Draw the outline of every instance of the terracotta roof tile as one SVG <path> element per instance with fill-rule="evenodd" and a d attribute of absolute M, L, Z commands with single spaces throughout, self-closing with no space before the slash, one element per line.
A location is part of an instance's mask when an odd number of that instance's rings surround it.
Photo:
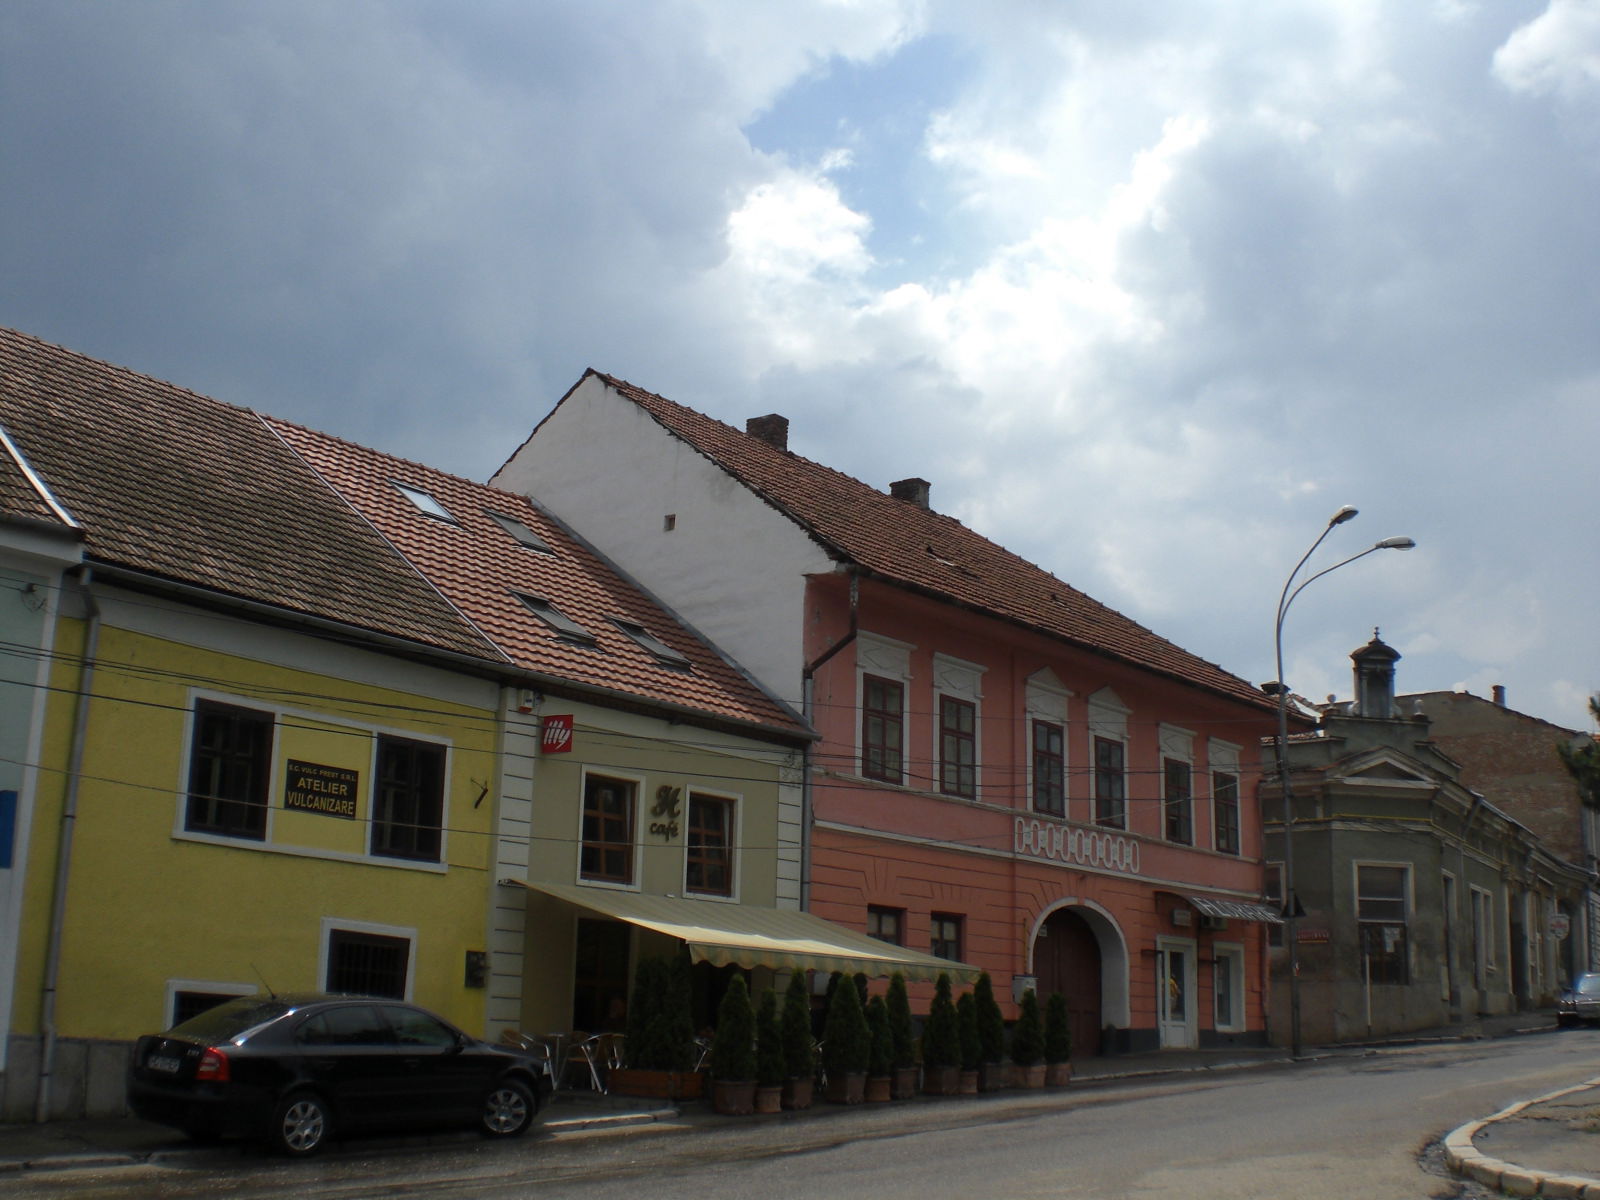
<path fill-rule="evenodd" d="M 29 470 L 7 435 L 0 438 L 0 517 L 58 526 L 64 532 L 72 527 L 52 505 L 29 474 Z M 0 423 L 0 434 L 5 431 Z"/>
<path fill-rule="evenodd" d="M 740 722 L 774 726 L 794 735 L 804 733 L 794 716 L 608 564 L 564 526 L 526 498 L 275 419 L 271 426 L 465 615 L 520 667 L 550 676 Z M 550 602 L 593 636 L 593 645 L 582 645 L 557 633 L 516 597 L 519 591 Z M 691 663 L 688 669 L 666 665 L 619 629 L 610 618 L 636 623 Z M 488 514 L 496 512 L 522 523 L 550 548 L 550 554 L 527 548 Z M 425 492 L 451 514 L 453 522 L 427 515 L 398 489 L 396 483 Z"/>
<path fill-rule="evenodd" d="M 858 566 L 884 579 L 1014 623 L 1256 707 L 1271 708 L 1273 703 L 1246 681 L 1186 651 L 949 517 L 877 490 L 860 481 L 612 376 L 589 371 L 801 526 L 837 561 Z"/>
<path fill-rule="evenodd" d="M 22 333 L 0 329 L 0 423 L 61 503 L 83 527 L 87 559 L 472 657 L 499 657 L 457 614 L 269 430 L 257 414 L 58 347 Z"/>

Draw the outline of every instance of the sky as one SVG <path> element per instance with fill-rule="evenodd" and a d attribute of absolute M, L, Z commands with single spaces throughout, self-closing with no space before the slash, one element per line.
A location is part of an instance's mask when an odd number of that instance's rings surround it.
<path fill-rule="evenodd" d="M 1600 528 L 1595 497 L 1600 398 L 1600 0 L 516 0 L 5 0 L 0 23 L 0 322 L 93 356 L 475 479 L 487 479 L 589 366 L 733 423 L 773 411 L 791 419 L 790 448 L 880 487 L 911 475 L 931 480 L 933 505 L 1204 658 L 1256 683 L 1275 678 L 1274 615 L 1287 576 L 1343 504 L 1361 512 L 1329 533 L 1302 578 L 1394 535 L 1415 538 L 1414 551 L 1380 550 L 1313 583 L 1284 623 L 1285 678 L 1303 696 L 1351 695 L 1351 653 L 1375 631 L 1400 652 L 1399 691 L 1506 688 L 1509 706 L 1571 729 L 1592 729 L 1586 698 L 1600 689 Z"/>

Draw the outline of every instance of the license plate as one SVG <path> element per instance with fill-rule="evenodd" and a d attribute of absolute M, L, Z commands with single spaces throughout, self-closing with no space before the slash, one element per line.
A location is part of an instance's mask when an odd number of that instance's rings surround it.
<path fill-rule="evenodd" d="M 181 1066 L 181 1059 L 167 1056 L 152 1055 L 145 1060 L 147 1068 L 154 1071 L 176 1074 Z"/>

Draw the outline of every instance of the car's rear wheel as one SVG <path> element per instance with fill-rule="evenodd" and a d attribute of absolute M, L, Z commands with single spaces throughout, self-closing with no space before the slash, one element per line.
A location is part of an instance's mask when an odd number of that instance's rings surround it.
<path fill-rule="evenodd" d="M 528 1131 L 538 1106 L 532 1091 L 525 1083 L 516 1079 L 505 1079 L 496 1083 L 485 1098 L 480 1120 L 481 1130 L 486 1136 L 500 1138 L 519 1137 Z"/>
<path fill-rule="evenodd" d="M 275 1149 L 292 1157 L 305 1157 L 319 1152 L 331 1136 L 333 1125 L 331 1114 L 323 1099 L 312 1092 L 295 1092 L 284 1098 L 276 1108 L 269 1137 Z"/>

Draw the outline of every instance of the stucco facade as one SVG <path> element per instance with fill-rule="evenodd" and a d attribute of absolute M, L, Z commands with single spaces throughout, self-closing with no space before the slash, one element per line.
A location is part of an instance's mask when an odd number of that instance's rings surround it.
<path fill-rule="evenodd" d="M 1261 906 L 1260 829 L 1252 799 L 1260 768 L 1258 742 L 1274 718 L 1258 691 L 1170 645 L 928 508 L 925 484 L 886 495 L 794 455 L 771 433 L 744 433 L 593 372 L 577 384 L 494 478 L 495 485 L 532 495 L 721 645 L 777 695 L 798 700 L 820 736 L 807 772 L 807 907 L 828 919 L 988 969 L 1009 1015 L 1022 986 L 1069 992 L 1079 1053 L 1262 1039 L 1265 926 L 1276 914 Z M 910 566 L 875 565 L 867 542 Z M 1117 810 L 1096 810 L 1097 789 Z"/>
<path fill-rule="evenodd" d="M 348 986 L 355 961 L 372 949 L 391 958 L 382 984 L 473 1030 L 484 1026 L 486 989 L 467 969 L 466 956 L 485 951 L 495 808 L 474 803 L 496 763 L 495 684 L 100 584 L 88 598 L 75 586 L 53 591 L 60 607 L 29 843 L 5 1091 L 5 1116 L 26 1119 L 40 1102 L 41 1054 L 48 1055 L 49 1081 L 41 1100 L 50 1116 L 119 1111 L 126 1045 L 139 1034 L 163 1027 L 213 996 Z M 250 755 L 265 806 L 258 821 L 220 817 L 202 801 L 196 758 L 206 754 L 206 713 L 241 714 L 262 732 Z M 439 816 L 420 844 L 382 845 L 375 805 L 386 747 L 416 748 L 441 768 Z"/>
<path fill-rule="evenodd" d="M 1291 739 L 1289 759 L 1294 821 L 1290 851 L 1286 851 L 1281 819 L 1267 823 L 1267 858 L 1277 864 L 1292 851 L 1294 890 L 1305 915 L 1294 923 L 1303 1039 L 1315 1045 L 1413 1031 L 1550 1004 L 1570 971 L 1571 931 L 1581 916 L 1584 873 L 1543 845 L 1535 833 L 1501 808 L 1496 794 L 1467 787 L 1460 765 L 1433 738 L 1429 718 L 1393 701 L 1394 651 L 1376 639 L 1353 654 L 1361 703 L 1330 706 L 1315 733 Z M 1284 1029 L 1291 1000 L 1286 949 L 1274 950 L 1274 1008 Z M 1272 778 L 1262 788 L 1263 809 L 1275 819 L 1282 811 L 1281 792 Z"/>

